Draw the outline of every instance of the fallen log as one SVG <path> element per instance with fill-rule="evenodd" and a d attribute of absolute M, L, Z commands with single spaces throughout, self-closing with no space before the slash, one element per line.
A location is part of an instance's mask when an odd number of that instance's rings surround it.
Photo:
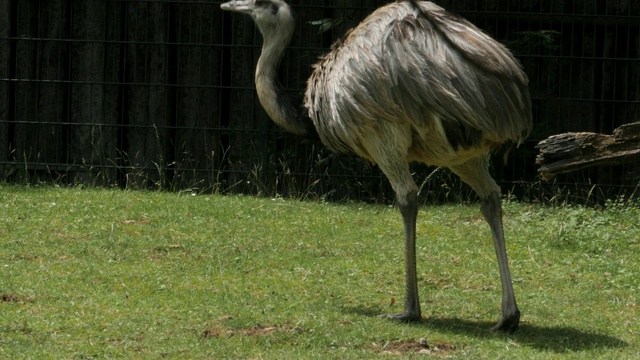
<path fill-rule="evenodd" d="M 536 148 L 540 150 L 535 162 L 539 167 L 538 171 L 544 180 L 549 180 L 559 174 L 599 165 L 617 165 L 636 161 L 640 161 L 640 121 L 623 125 L 615 129 L 612 135 L 584 132 L 572 132 L 555 135 L 539 142 Z"/>

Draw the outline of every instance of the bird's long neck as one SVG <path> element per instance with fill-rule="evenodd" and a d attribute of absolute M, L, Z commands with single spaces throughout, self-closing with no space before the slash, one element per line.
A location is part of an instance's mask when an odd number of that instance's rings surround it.
<path fill-rule="evenodd" d="M 278 78 L 278 69 L 285 50 L 289 43 L 291 38 L 291 34 L 273 34 L 263 30 L 264 41 L 261 54 L 258 62 L 255 76 L 256 88 L 260 102 L 271 119 L 280 127 L 289 132 L 302 136 L 314 138 L 318 137 L 314 126 L 311 120 L 302 109 L 301 102 L 297 102 L 288 94 L 283 89 Z"/>

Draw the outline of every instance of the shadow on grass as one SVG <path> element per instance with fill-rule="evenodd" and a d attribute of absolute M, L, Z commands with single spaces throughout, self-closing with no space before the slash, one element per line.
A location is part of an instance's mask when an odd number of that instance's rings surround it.
<path fill-rule="evenodd" d="M 445 333 L 451 333 L 483 339 L 493 339 L 504 337 L 516 342 L 522 346 L 528 346 L 534 348 L 558 353 L 580 351 L 605 348 L 616 349 L 625 348 L 629 346 L 625 341 L 605 334 L 586 331 L 570 327 L 545 326 L 521 322 L 519 329 L 513 334 L 496 333 L 489 330 L 495 323 L 484 321 L 477 321 L 454 318 L 428 318 L 412 324 L 417 327 L 421 327 Z M 379 309 L 365 308 L 342 308 L 345 313 L 355 314 L 370 317 L 376 317 L 380 314 Z M 392 321 L 382 319 L 380 321 Z"/>

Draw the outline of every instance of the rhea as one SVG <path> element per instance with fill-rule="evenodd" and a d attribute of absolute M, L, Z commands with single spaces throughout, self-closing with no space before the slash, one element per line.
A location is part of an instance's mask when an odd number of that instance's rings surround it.
<path fill-rule="evenodd" d="M 410 173 L 409 164 L 414 161 L 448 168 L 474 189 L 481 201 L 480 210 L 491 228 L 502 284 L 502 316 L 494 330 L 513 331 L 518 327 L 520 316 L 513 289 L 503 231 L 500 189 L 489 173 L 490 153 L 504 144 L 521 144 L 532 129 L 531 101 L 528 91 L 528 80 L 520 64 L 506 48 L 469 22 L 428 1 L 396 1 L 378 9 L 347 34 L 316 65 L 308 81 L 303 104 L 296 103 L 283 89 L 277 77 L 279 64 L 294 32 L 294 19 L 290 6 L 282 0 L 234 0 L 222 4 L 221 9 L 250 15 L 264 37 L 255 75 L 256 89 L 260 102 L 272 120 L 283 129 L 298 135 L 317 138 L 331 151 L 354 154 L 378 166 L 388 179 L 394 190 L 404 226 L 406 291 L 403 313 L 382 316 L 405 321 L 414 321 L 422 318 L 418 291 L 416 263 L 416 220 L 418 212 L 418 188 Z"/>

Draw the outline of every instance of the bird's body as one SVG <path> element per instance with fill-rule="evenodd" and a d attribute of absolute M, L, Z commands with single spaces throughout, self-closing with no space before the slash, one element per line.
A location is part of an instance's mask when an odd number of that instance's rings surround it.
<path fill-rule="evenodd" d="M 256 73 L 256 87 L 261 103 L 274 122 L 292 133 L 319 138 L 330 150 L 355 154 L 379 166 L 388 178 L 395 191 L 404 222 L 407 286 L 406 291 L 405 312 L 390 317 L 406 320 L 420 319 L 415 258 L 415 231 L 417 211 L 417 187 L 409 171 L 409 163 L 413 161 L 448 167 L 472 187 L 481 198 L 481 209 L 491 228 L 498 257 L 503 290 L 503 316 L 496 329 L 513 330 L 518 326 L 519 313 L 513 293 L 504 244 L 499 188 L 488 172 L 489 153 L 494 147 L 506 143 L 521 143 L 531 130 L 531 106 L 527 86 L 528 81 L 517 60 L 500 44 L 463 19 L 448 13 L 433 3 L 422 1 L 398 1 L 378 9 L 344 37 L 316 66 L 308 82 L 303 108 L 296 106 L 281 88 L 276 75 L 284 50 L 290 41 L 294 25 L 289 6 L 283 0 L 234 0 L 222 5 L 223 9 L 250 14 L 263 34 L 264 42 Z"/>
<path fill-rule="evenodd" d="M 375 141 L 393 142 L 409 161 L 420 161 L 431 165 L 451 166 L 485 153 L 495 145 L 509 141 L 520 143 L 531 129 L 529 97 L 526 88 L 527 80 L 515 59 L 500 45 L 466 21 L 452 16 L 439 7 L 429 2 L 419 3 L 424 12 L 432 16 L 426 19 L 410 2 L 398 2 L 378 9 L 353 30 L 319 62 L 309 80 L 305 98 L 305 106 L 323 143 L 334 151 L 350 152 L 377 164 L 377 158 L 369 149 Z M 473 39 L 466 48 L 455 47 L 455 42 L 461 42 Z M 500 66 L 487 65 L 487 59 Z"/>

